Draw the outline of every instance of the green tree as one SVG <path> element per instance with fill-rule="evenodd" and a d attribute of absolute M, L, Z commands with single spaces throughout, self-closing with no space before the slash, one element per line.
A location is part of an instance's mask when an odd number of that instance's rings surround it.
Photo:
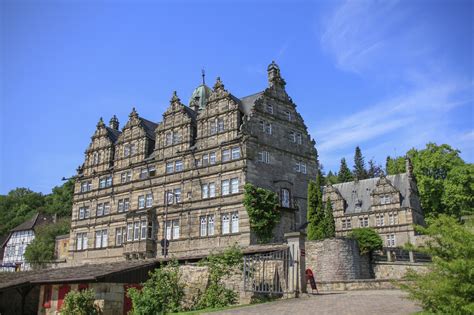
<path fill-rule="evenodd" d="M 29 219 L 36 213 L 42 210 L 45 203 L 43 195 L 32 191 L 26 188 L 16 188 L 0 198 L 0 236 L 7 234 L 11 229 Z"/>
<path fill-rule="evenodd" d="M 341 159 L 340 168 L 338 174 L 338 182 L 341 183 L 353 181 L 354 179 L 353 175 L 347 165 L 345 158 L 343 158 Z"/>
<path fill-rule="evenodd" d="M 259 241 L 263 243 L 269 241 L 273 236 L 273 229 L 280 220 L 280 212 L 277 208 L 279 203 L 277 194 L 273 192 L 253 185 L 248 183 L 244 187 L 244 198 L 243 203 L 246 208 L 249 217 L 251 230 L 255 233 Z"/>
<path fill-rule="evenodd" d="M 372 159 L 368 161 L 368 165 L 369 165 L 367 172 L 367 178 L 374 178 L 382 176 L 384 173 L 381 166 L 376 164 L 376 162 Z"/>
<path fill-rule="evenodd" d="M 181 311 L 181 302 L 184 296 L 184 286 L 180 281 L 180 275 L 178 263 L 175 261 L 167 265 L 163 265 L 149 274 L 149 279 L 143 284 L 143 288 L 140 290 L 133 288 L 128 289 L 127 294 L 132 301 L 133 309 L 130 314 L 135 315 L 163 314 Z"/>
<path fill-rule="evenodd" d="M 386 174 L 389 175 L 394 175 L 406 172 L 405 157 L 401 157 L 391 158 L 389 155 L 386 160 Z"/>
<path fill-rule="evenodd" d="M 95 298 L 95 294 L 94 290 L 90 289 L 86 289 L 81 291 L 71 291 L 65 296 L 64 303 L 61 309 L 61 314 L 68 315 L 93 315 L 101 313 L 100 308 L 94 304 Z"/>
<path fill-rule="evenodd" d="M 427 218 L 428 227 L 415 226 L 417 231 L 428 236 L 426 245 L 414 249 L 431 255 L 432 262 L 427 273 L 418 273 L 412 270 L 408 271 L 405 277 L 406 282 L 400 285 L 402 289 L 408 291 L 411 298 L 420 302 L 425 310 L 437 314 L 474 314 L 474 233 L 469 227 L 461 225 L 452 217 L 443 214 L 436 218 Z"/>
<path fill-rule="evenodd" d="M 47 263 L 52 261 L 54 258 L 55 240 L 56 236 L 68 233 L 70 226 L 70 218 L 63 218 L 54 224 L 50 224 L 41 226 L 35 231 L 35 238 L 27 247 L 25 251 L 25 260 L 29 263 L 35 268 L 40 268 L 44 267 Z"/>
<path fill-rule="evenodd" d="M 329 171 L 326 177 L 326 184 L 332 184 L 330 185 L 337 184 L 338 182 L 338 178 L 337 174 L 332 173 L 332 171 Z"/>
<path fill-rule="evenodd" d="M 450 170 L 444 183 L 444 189 L 442 195 L 442 203 L 444 207 L 444 211 L 446 214 L 453 215 L 457 217 L 472 214 L 474 207 L 474 164 L 465 164 L 463 165 L 455 166 Z"/>
<path fill-rule="evenodd" d="M 327 198 L 325 207 L 324 216 L 324 223 L 323 227 L 325 236 L 325 238 L 331 238 L 335 237 L 335 223 L 334 219 L 333 212 L 332 204 L 329 198 Z"/>
<path fill-rule="evenodd" d="M 383 249 L 383 241 L 379 235 L 374 229 L 370 228 L 355 228 L 350 232 L 349 237 L 356 240 L 358 243 L 361 255 L 371 254 L 373 251 Z"/>
<path fill-rule="evenodd" d="M 310 180 L 308 186 L 308 202 L 307 219 L 308 223 L 307 230 L 307 236 L 308 240 L 317 240 L 324 239 L 324 231 L 323 222 L 324 216 L 321 187 L 321 180 L 319 174 L 318 174 L 315 181 Z"/>
<path fill-rule="evenodd" d="M 354 160 L 354 167 L 353 174 L 356 179 L 361 180 L 368 178 L 367 174 L 367 170 L 365 168 L 365 162 L 361 150 L 359 146 L 358 145 L 355 149 Z"/>
<path fill-rule="evenodd" d="M 74 187 L 74 179 L 70 179 L 63 184 L 64 185 L 54 187 L 51 194 L 45 196 L 45 212 L 51 214 L 55 214 L 61 217 L 70 217 L 72 213 L 72 206 Z"/>

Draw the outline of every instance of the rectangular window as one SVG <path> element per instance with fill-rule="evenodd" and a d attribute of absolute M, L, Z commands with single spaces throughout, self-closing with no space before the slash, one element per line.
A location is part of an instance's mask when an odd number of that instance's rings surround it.
<path fill-rule="evenodd" d="M 142 220 L 141 223 L 141 233 L 140 237 L 143 241 L 144 240 L 147 238 L 147 222 L 146 220 Z"/>
<path fill-rule="evenodd" d="M 174 200 L 174 195 L 172 191 L 167 191 L 166 195 L 167 195 L 166 201 L 168 205 L 171 204 L 173 204 Z"/>
<path fill-rule="evenodd" d="M 107 230 L 105 229 L 103 230 L 99 230 L 95 232 L 95 248 L 106 248 L 108 245 L 108 239 Z"/>
<path fill-rule="evenodd" d="M 127 226 L 127 241 L 130 242 L 133 240 L 133 223 L 128 223 Z"/>
<path fill-rule="evenodd" d="M 267 104 L 266 107 L 266 111 L 271 114 L 273 114 L 273 105 L 269 104 Z"/>
<path fill-rule="evenodd" d="M 211 152 L 209 155 L 209 163 L 212 165 L 216 164 L 216 152 Z"/>
<path fill-rule="evenodd" d="M 221 184 L 222 185 L 221 190 L 221 194 L 224 195 L 228 195 L 230 193 L 229 186 L 230 183 L 229 180 L 223 180 Z"/>
<path fill-rule="evenodd" d="M 134 239 L 134 241 L 139 240 L 140 232 L 140 222 L 134 222 L 133 241 Z"/>
<path fill-rule="evenodd" d="M 207 236 L 207 218 L 206 216 L 202 216 L 201 218 L 200 216 L 200 236 Z"/>
<path fill-rule="evenodd" d="M 120 227 L 121 228 L 116 228 L 115 237 L 115 246 L 121 246 L 123 244 L 124 228 Z"/>
<path fill-rule="evenodd" d="M 76 249 L 79 250 L 83 250 L 87 249 L 88 242 L 87 233 L 77 233 L 76 238 Z"/>
<path fill-rule="evenodd" d="M 209 198 L 209 188 L 208 184 L 204 184 L 201 186 L 202 194 L 202 198 L 204 199 Z"/>
<path fill-rule="evenodd" d="M 289 135 L 290 141 L 294 143 L 296 143 L 296 133 L 293 131 L 291 131 Z"/>
<path fill-rule="evenodd" d="M 124 211 L 124 201 L 125 200 L 121 199 L 118 201 L 118 205 L 117 212 L 120 213 Z"/>
<path fill-rule="evenodd" d="M 296 140 L 297 144 L 302 144 L 302 135 L 301 133 L 297 133 L 296 136 Z"/>
<path fill-rule="evenodd" d="M 381 205 L 390 204 L 391 202 L 391 197 L 388 195 L 384 195 L 380 197 L 380 203 Z"/>
<path fill-rule="evenodd" d="M 225 162 L 230 161 L 231 157 L 231 153 L 230 149 L 225 149 L 227 150 L 222 150 L 222 162 Z"/>
<path fill-rule="evenodd" d="M 138 208 L 141 209 L 145 208 L 145 197 L 144 195 L 140 195 L 139 197 L 138 195 Z"/>
<path fill-rule="evenodd" d="M 87 207 L 80 207 L 79 210 L 79 219 L 84 219 L 89 218 L 90 214 L 89 207 L 85 206 Z"/>
<path fill-rule="evenodd" d="M 294 169 L 296 172 L 301 172 L 301 169 L 300 162 L 296 162 Z"/>
<path fill-rule="evenodd" d="M 97 205 L 96 216 L 103 216 L 104 212 L 103 213 L 104 205 L 105 204 L 100 203 L 102 204 L 99 204 Z"/>
<path fill-rule="evenodd" d="M 369 226 L 369 222 L 368 217 L 361 217 L 363 218 L 359 218 L 359 226 L 362 227 L 367 227 Z"/>
<path fill-rule="evenodd" d="M 307 172 L 306 164 L 304 163 L 302 163 L 300 164 L 301 168 L 301 173 L 306 174 Z"/>
<path fill-rule="evenodd" d="M 223 132 L 225 130 L 224 121 L 224 120 L 220 118 L 220 119 L 217 120 L 218 128 L 218 132 Z"/>
<path fill-rule="evenodd" d="M 103 177 L 99 179 L 99 188 L 105 188 L 106 186 L 106 179 L 107 178 Z"/>
<path fill-rule="evenodd" d="M 287 189 L 282 189 L 281 192 L 281 206 L 283 207 L 290 208 L 290 191 Z"/>
<path fill-rule="evenodd" d="M 292 121 L 292 116 L 290 111 L 285 111 L 285 115 L 288 121 Z"/>
<path fill-rule="evenodd" d="M 265 130 L 265 123 L 263 120 L 259 122 L 260 126 L 260 131 L 264 132 Z"/>
<path fill-rule="evenodd" d="M 269 134 L 270 136 L 272 133 L 272 124 L 270 123 L 266 123 L 265 126 L 265 133 Z"/>
<path fill-rule="evenodd" d="M 130 207 L 130 203 L 129 198 L 125 198 L 124 201 L 124 211 L 128 211 Z"/>
<path fill-rule="evenodd" d="M 230 214 L 226 213 L 222 215 L 222 234 L 229 234 L 230 232 L 230 222 L 229 215 Z"/>
<path fill-rule="evenodd" d="M 146 207 L 151 207 L 153 204 L 153 195 L 150 193 L 146 195 Z"/>
<path fill-rule="evenodd" d="M 216 193 L 216 190 L 215 183 L 209 183 L 209 196 L 210 198 L 215 197 Z"/>
<path fill-rule="evenodd" d="M 269 164 L 270 162 L 270 155 L 268 151 L 260 151 L 262 152 L 258 152 L 258 161 L 261 162 Z"/>
<path fill-rule="evenodd" d="M 376 222 L 376 226 L 384 226 L 384 215 L 382 214 L 378 215 L 376 215 L 375 218 Z"/>
<path fill-rule="evenodd" d="M 167 162 L 166 165 L 166 173 L 173 173 L 174 171 L 174 163 L 172 162 Z"/>
<path fill-rule="evenodd" d="M 209 163 L 209 155 L 207 154 L 203 154 L 202 159 L 202 166 L 207 166 Z"/>
<path fill-rule="evenodd" d="M 395 234 L 388 234 L 390 235 L 386 235 L 386 246 L 389 247 L 395 247 L 396 245 L 396 243 Z"/>
<path fill-rule="evenodd" d="M 177 160 L 175 163 L 175 171 L 178 172 L 183 170 L 183 164 L 182 160 Z"/>
<path fill-rule="evenodd" d="M 131 175 L 132 175 L 131 171 L 126 171 L 121 173 L 121 183 L 125 183 L 130 182 L 132 177 Z"/>
<path fill-rule="evenodd" d="M 92 188 L 92 182 L 90 181 L 86 181 L 81 183 L 81 192 L 87 192 L 91 190 Z"/>
<path fill-rule="evenodd" d="M 167 146 L 172 144 L 173 136 L 171 132 L 167 132 L 165 135 L 165 145 L 167 145 Z"/>
<path fill-rule="evenodd" d="M 233 212 L 231 215 L 231 231 L 232 233 L 236 233 L 239 232 L 239 216 L 238 212 Z"/>
<path fill-rule="evenodd" d="M 179 188 L 175 189 L 174 190 L 174 198 L 176 203 L 180 203 L 181 201 L 181 189 Z"/>
<path fill-rule="evenodd" d="M 179 239 L 180 235 L 180 231 L 179 220 L 174 220 L 172 221 L 173 231 L 173 239 Z"/>
<path fill-rule="evenodd" d="M 232 193 L 238 193 L 239 189 L 239 179 L 237 178 L 233 178 L 233 180 L 232 178 L 230 182 L 231 190 L 230 188 L 231 192 Z"/>
<path fill-rule="evenodd" d="M 207 217 L 208 225 L 207 232 L 209 236 L 210 236 L 214 235 L 215 231 L 214 219 L 214 215 L 210 215 Z"/>
<path fill-rule="evenodd" d="M 210 124 L 210 134 L 213 135 L 217 133 L 217 121 L 215 120 L 213 121 L 211 121 Z"/>
<path fill-rule="evenodd" d="M 233 148 L 232 149 L 232 159 L 239 159 L 241 155 L 240 152 L 240 147 L 235 147 Z"/>
<path fill-rule="evenodd" d="M 130 155 L 135 155 L 137 151 L 136 150 L 136 146 L 135 144 L 131 144 L 130 147 Z"/>
<path fill-rule="evenodd" d="M 392 225 L 396 225 L 398 223 L 397 220 L 397 213 L 389 213 L 389 224 Z"/>
<path fill-rule="evenodd" d="M 124 152 L 123 150 L 124 157 L 126 157 L 130 156 L 130 146 L 129 144 L 125 144 L 124 147 Z"/>
<path fill-rule="evenodd" d="M 140 179 L 144 179 L 148 178 L 148 168 L 141 168 L 140 173 L 139 179 L 140 177 Z"/>
<path fill-rule="evenodd" d="M 167 240 L 171 240 L 172 234 L 172 223 L 171 221 L 167 221 L 166 224 L 166 238 Z"/>
<path fill-rule="evenodd" d="M 173 132 L 173 143 L 176 144 L 177 144 L 181 142 L 181 138 L 179 132 Z"/>

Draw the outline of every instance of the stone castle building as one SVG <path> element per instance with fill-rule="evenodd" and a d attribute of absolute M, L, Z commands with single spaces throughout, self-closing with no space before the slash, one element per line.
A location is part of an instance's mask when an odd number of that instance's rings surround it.
<path fill-rule="evenodd" d="M 325 187 L 323 197 L 325 202 L 328 197 L 332 204 L 336 229 L 336 236 L 345 236 L 354 228 L 369 227 L 374 228 L 384 241 L 384 247 L 400 247 L 407 243 L 415 244 L 419 241 L 415 234 L 413 224 L 424 224 L 424 219 L 418 195 L 417 185 L 412 173 L 412 169 L 409 159 L 406 159 L 406 173 L 331 185 Z"/>
<path fill-rule="evenodd" d="M 71 230 L 69 244 L 69 261 L 83 263 L 99 259 L 106 261 L 163 257 L 162 239 L 169 239 L 169 255 L 179 257 L 198 257 L 220 248 L 236 243 L 243 247 L 254 245 L 257 241 L 250 228 L 248 215 L 243 205 L 243 186 L 248 183 L 277 192 L 280 198 L 281 221 L 274 232 L 274 241 L 281 241 L 285 232 L 293 231 L 306 219 L 306 197 L 308 180 L 315 177 L 317 166 L 317 152 L 303 120 L 285 89 L 285 82 L 277 65 L 273 61 L 268 67 L 268 87 L 263 91 L 249 96 L 238 98 L 227 91 L 219 77 L 212 90 L 203 83 L 194 90 L 188 106 L 183 104 L 175 92 L 161 122 L 156 123 L 141 117 L 134 108 L 124 127 L 119 129 L 119 120 L 114 116 L 107 127 L 101 118 L 86 153 L 84 163 L 78 170 L 74 194 Z"/>

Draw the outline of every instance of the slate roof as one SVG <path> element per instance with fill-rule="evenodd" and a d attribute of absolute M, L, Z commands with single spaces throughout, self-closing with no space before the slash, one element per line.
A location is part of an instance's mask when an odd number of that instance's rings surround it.
<path fill-rule="evenodd" d="M 242 97 L 240 100 L 242 107 L 242 111 L 243 111 L 245 115 L 249 115 L 254 105 L 256 100 L 263 95 L 264 92 L 262 91 L 248 96 Z"/>
<path fill-rule="evenodd" d="M 337 189 L 342 197 L 346 202 L 347 206 L 345 211 L 348 214 L 366 212 L 370 210 L 371 204 L 371 194 L 377 183 L 380 178 L 370 178 L 370 179 L 334 184 L 333 187 Z M 409 196 L 410 184 L 410 180 L 405 172 L 401 174 L 385 176 L 391 183 L 401 194 L 401 207 L 412 207 Z M 360 207 L 356 207 L 356 204 L 361 201 Z"/>
<path fill-rule="evenodd" d="M 31 284 L 54 283 L 66 283 L 86 281 L 99 281 L 105 277 L 124 272 L 136 270 L 147 267 L 153 267 L 157 266 L 158 260 L 144 260 L 140 261 L 127 261 L 114 263 L 100 264 L 88 264 L 79 266 L 51 269 L 46 269 L 34 271 L 22 272 L 12 273 L 14 272 L 0 273 L 0 290 L 18 286 L 22 286 Z"/>
<path fill-rule="evenodd" d="M 154 140 L 155 138 L 155 130 L 158 125 L 158 124 L 141 117 L 138 119 L 140 119 L 142 123 L 145 130 L 147 136 L 152 139 Z"/>
<path fill-rule="evenodd" d="M 121 132 L 112 128 L 108 127 L 106 127 L 106 128 L 108 135 L 109 139 L 114 143 L 116 142 L 121 133 Z"/>

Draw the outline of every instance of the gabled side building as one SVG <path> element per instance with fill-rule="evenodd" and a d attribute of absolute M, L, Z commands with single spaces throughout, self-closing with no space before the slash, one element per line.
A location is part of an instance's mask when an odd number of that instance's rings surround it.
<path fill-rule="evenodd" d="M 328 197 L 332 204 L 336 228 L 336 236 L 345 236 L 354 228 L 370 227 L 375 229 L 383 239 L 385 247 L 400 247 L 407 243 L 414 244 L 418 242 L 414 229 L 413 224 L 424 224 L 424 218 L 420 203 L 416 182 L 412 172 L 412 167 L 409 159 L 407 159 L 405 173 L 336 184 L 324 187 L 323 196 L 325 203 Z"/>
<path fill-rule="evenodd" d="M 45 224 L 52 223 L 54 220 L 53 216 L 37 213 L 33 217 L 10 230 L 9 234 L 2 244 L 3 256 L 0 271 L 20 271 L 30 270 L 29 264 L 25 262 L 24 254 L 27 246 L 35 239 L 35 229 L 40 226 Z"/>

